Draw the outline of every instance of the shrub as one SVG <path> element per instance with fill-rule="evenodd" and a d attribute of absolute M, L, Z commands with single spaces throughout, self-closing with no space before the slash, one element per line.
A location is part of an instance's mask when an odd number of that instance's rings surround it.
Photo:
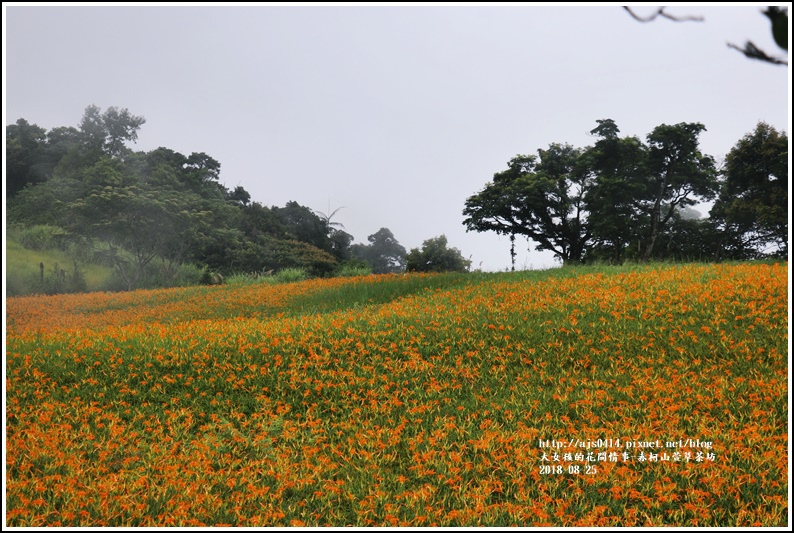
<path fill-rule="evenodd" d="M 358 260 L 349 260 L 341 264 L 335 271 L 333 276 L 340 277 L 348 277 L 363 276 L 372 274 L 372 267 L 364 261 Z"/>
<path fill-rule="evenodd" d="M 220 285 L 224 283 L 224 278 L 220 273 L 211 271 L 207 269 L 204 269 L 201 276 L 200 283 L 206 285 Z"/>
<path fill-rule="evenodd" d="M 19 231 L 19 241 L 25 248 L 34 250 L 63 249 L 66 243 L 66 237 L 70 234 L 64 229 L 56 226 L 44 225 L 35 225 L 31 227 L 24 228 Z"/>
<path fill-rule="evenodd" d="M 471 261 L 463 257 L 460 251 L 456 248 L 448 248 L 447 243 L 447 239 L 445 235 L 444 235 L 424 241 L 423 246 L 421 251 L 415 248 L 411 250 L 407 257 L 407 261 L 406 270 L 420 272 L 468 272 L 471 265 Z"/>
<path fill-rule="evenodd" d="M 87 292 L 87 285 L 84 274 L 80 270 L 76 262 L 74 262 L 74 269 L 70 272 L 64 269 L 56 262 L 52 264 L 49 270 L 44 267 L 44 263 L 41 263 L 41 269 L 39 273 L 29 275 L 27 286 L 30 292 L 50 295 L 68 293 Z"/>
<path fill-rule="evenodd" d="M 277 272 L 274 277 L 276 283 L 288 283 L 302 281 L 308 278 L 306 270 L 301 268 L 286 268 Z"/>
<path fill-rule="evenodd" d="M 257 275 L 248 273 L 237 273 L 227 276 L 225 279 L 225 283 L 229 285 L 249 285 L 257 283 L 259 280 Z"/>

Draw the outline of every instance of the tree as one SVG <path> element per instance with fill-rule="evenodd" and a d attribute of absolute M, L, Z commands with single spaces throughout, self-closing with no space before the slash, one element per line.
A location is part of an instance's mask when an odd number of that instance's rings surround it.
<path fill-rule="evenodd" d="M 582 151 L 569 145 L 551 144 L 547 150 L 538 149 L 539 157 L 519 155 L 508 163 L 508 169 L 494 175 L 493 180 L 479 193 L 467 199 L 463 214 L 467 217 L 463 222 L 468 231 L 492 231 L 511 236 L 511 254 L 514 258 L 514 235 L 524 235 L 537 243 L 536 250 L 550 250 L 566 264 L 582 261 L 592 234 L 592 224 L 587 212 L 585 199 L 593 183 L 593 177 L 582 158 Z"/>
<path fill-rule="evenodd" d="M 157 255 L 162 261 L 162 273 L 167 279 L 174 276 L 181 265 L 189 261 L 202 262 L 201 252 L 213 242 L 232 239 L 230 234 L 239 234 L 236 224 L 240 213 L 238 208 L 227 201 L 226 191 L 217 183 L 220 166 L 214 159 L 202 153 L 199 158 L 203 163 L 199 165 L 194 163 L 197 153 L 187 157 L 175 151 L 161 147 L 148 153 L 136 153 L 126 158 L 125 167 L 132 169 L 141 191 L 156 196 L 162 205 L 164 221 L 157 239 Z"/>
<path fill-rule="evenodd" d="M 116 267 L 130 290 L 135 287 L 147 265 L 156 257 L 158 240 L 164 226 L 167 222 L 160 195 L 144 194 L 134 177 L 127 173 L 119 161 L 103 158 L 85 172 L 86 194 L 71 204 L 73 217 L 69 228 L 82 234 L 98 239 L 107 245 L 107 257 Z"/>
<path fill-rule="evenodd" d="M 244 207 L 248 206 L 251 200 L 250 194 L 241 186 L 237 186 L 233 191 L 227 192 L 226 197 L 227 200 L 235 205 Z"/>
<path fill-rule="evenodd" d="M 74 233 L 95 239 L 105 247 L 104 255 L 116 268 L 130 290 L 137 287 L 148 265 L 158 258 L 162 264 L 161 274 L 167 279 L 173 278 L 183 263 L 200 259 L 198 253 L 225 232 L 223 228 L 228 227 L 236 208 L 227 203 L 221 194 L 205 194 L 206 184 L 189 178 L 197 171 L 187 165 L 189 158 L 171 150 L 160 148 L 149 153 L 129 153 L 124 159 L 104 155 L 95 164 L 82 169 L 79 183 L 80 191 L 67 205 L 68 219 L 64 226 Z M 45 185 L 55 185 L 68 178 L 55 178 Z"/>
<path fill-rule="evenodd" d="M 313 212 L 322 219 L 326 226 L 327 230 L 327 235 L 331 242 L 331 251 L 334 256 L 341 261 L 347 261 L 350 257 L 350 246 L 353 240 L 353 236 L 343 231 L 344 225 L 339 222 L 332 221 L 333 217 L 345 206 L 342 206 L 332 211 L 330 209 L 330 201 L 329 204 L 328 214 L 318 211 Z"/>
<path fill-rule="evenodd" d="M 327 227 L 332 228 L 337 227 L 344 228 L 344 225 L 338 222 L 333 222 L 332 219 L 344 206 L 342 206 L 330 212 L 330 201 L 329 203 L 328 214 L 324 213 L 320 211 L 316 210 L 313 212 L 317 215 L 325 222 Z"/>
<path fill-rule="evenodd" d="M 688 218 L 686 209 L 676 212 L 657 248 L 658 252 L 656 256 L 661 259 L 680 261 L 711 261 L 717 258 L 719 250 L 719 231 L 711 219 Z"/>
<path fill-rule="evenodd" d="M 700 200 L 714 198 L 718 186 L 714 159 L 699 152 L 698 136 L 706 127 L 696 123 L 657 126 L 647 137 L 647 145 L 635 137 L 619 138 L 619 129 L 612 119 L 602 119 L 590 133 L 600 138 L 594 146 L 582 149 L 554 143 L 546 150 L 538 150 L 538 156 L 520 155 L 509 162 L 507 170 L 496 174 L 481 192 L 467 199 L 464 211 L 464 223 L 469 231 L 493 231 L 511 237 L 511 253 L 514 258 L 514 237 L 521 234 L 538 243 L 536 249 L 552 251 L 564 264 L 595 259 L 606 259 L 618 262 L 631 253 L 644 260 L 652 258 L 656 241 L 664 234 L 676 214 Z"/>
<path fill-rule="evenodd" d="M 515 270 L 515 234 L 527 234 L 517 214 L 521 207 L 514 207 L 521 199 L 520 183 L 523 176 L 527 175 L 535 169 L 536 157 L 531 155 L 519 155 L 508 162 L 508 170 L 494 175 L 493 181 L 488 183 L 482 191 L 468 198 L 463 213 L 467 218 L 463 222 L 467 227 L 467 231 L 493 231 L 499 234 L 509 236 L 511 244 L 510 250 L 513 270 Z"/>
<path fill-rule="evenodd" d="M 614 263 L 620 263 L 630 241 L 638 237 L 637 232 L 638 225 L 636 199 L 641 194 L 642 184 L 639 178 L 645 173 L 644 165 L 647 149 L 637 137 L 618 138 L 619 129 L 612 119 L 597 120 L 599 126 L 589 132 L 601 138 L 585 154 L 587 164 L 595 174 L 595 182 L 586 199 L 591 215 L 594 248 L 607 259 Z"/>
<path fill-rule="evenodd" d="M 186 160 L 181 174 L 185 184 L 205 197 L 212 198 L 218 198 L 225 197 L 227 192 L 223 186 L 219 183 L 221 164 L 215 159 L 203 152 L 195 153 L 189 155 Z"/>
<path fill-rule="evenodd" d="M 424 241 L 421 250 L 415 248 L 410 251 L 406 258 L 406 270 L 420 272 L 468 272 L 471 265 L 471 261 L 463 257 L 457 248 L 448 248 L 447 243 L 447 239 L 445 235 L 444 235 Z"/>
<path fill-rule="evenodd" d="M 387 228 L 382 228 L 377 232 L 368 237 L 369 245 L 357 244 L 350 246 L 351 253 L 354 257 L 363 261 L 371 266 L 373 273 L 378 274 L 393 273 L 402 272 L 405 268 L 406 254 L 406 250 L 394 237 L 391 231 Z"/>
<path fill-rule="evenodd" d="M 133 115 L 126 109 L 119 109 L 115 107 L 109 107 L 103 114 L 100 107 L 91 105 L 86 108 L 79 127 L 84 147 L 90 152 L 94 154 L 98 152 L 113 157 L 120 157 L 130 152 L 125 143 L 130 141 L 137 142 L 137 132 L 145 122 L 145 118 Z"/>
<path fill-rule="evenodd" d="M 640 203 L 642 212 L 646 215 L 649 221 L 641 258 L 646 261 L 651 258 L 656 240 L 665 226 L 679 208 L 694 205 L 698 199 L 713 199 L 717 190 L 716 169 L 713 157 L 700 153 L 697 136 L 706 128 L 700 123 L 680 123 L 676 125 L 659 125 L 648 135 L 647 174 L 645 181 L 645 193 Z"/>
<path fill-rule="evenodd" d="M 763 122 L 759 122 L 754 131 L 740 139 L 726 157 L 725 164 L 721 174 L 724 180 L 720 194 L 711 212 L 711 216 L 719 223 L 725 232 L 735 233 L 747 246 L 756 250 L 759 255 L 763 255 L 766 248 L 772 248 L 771 254 L 782 257 L 787 256 L 788 236 L 788 137 Z"/>
<path fill-rule="evenodd" d="M 78 150 L 80 143 L 80 133 L 75 127 L 56 127 L 47 132 L 47 140 L 41 157 L 38 163 L 41 169 L 41 174 L 49 179 L 55 175 L 55 171 L 67 154 Z"/>
<path fill-rule="evenodd" d="M 245 236 L 255 238 L 260 235 L 268 234 L 278 237 L 286 237 L 287 233 L 286 229 L 272 209 L 257 202 L 253 202 L 239 208 L 240 214 L 237 225 L 243 232 Z"/>
<path fill-rule="evenodd" d="M 46 136 L 46 130 L 34 124 L 29 124 L 25 119 L 19 119 L 15 124 L 7 126 L 6 131 L 6 192 L 7 198 L 13 197 L 27 185 L 41 182 L 46 180 L 48 176 L 43 175 L 37 168 L 45 148 Z"/>
<path fill-rule="evenodd" d="M 69 226 L 71 218 L 70 203 L 84 195 L 84 186 L 77 179 L 56 176 L 45 182 L 26 187 L 9 201 L 8 216 L 8 221 L 28 225 L 35 225 L 40 224 L 64 227 Z"/>
<path fill-rule="evenodd" d="M 354 239 L 354 237 L 347 232 L 333 228 L 331 228 L 328 235 L 331 242 L 331 254 L 341 262 L 350 259 L 351 255 L 351 245 Z"/>
<path fill-rule="evenodd" d="M 328 227 L 324 220 L 317 216 L 310 208 L 299 205 L 296 201 L 290 201 L 282 208 L 274 207 L 273 211 L 287 231 L 287 233 L 292 239 L 308 243 L 320 249 L 330 253 L 332 249 L 332 243 L 328 236 Z"/>
<path fill-rule="evenodd" d="M 336 259 L 311 244 L 288 242 L 288 230 L 271 210 L 249 206 L 250 196 L 241 186 L 231 192 L 219 183 L 220 163 L 205 153 L 193 153 L 188 156 L 162 147 L 147 153 L 130 151 L 124 144 L 137 139 L 137 131 L 144 119 L 112 107 L 103 113 L 97 106 L 88 106 L 78 129 L 60 127 L 47 132 L 22 120 L 7 132 L 7 147 L 19 163 L 20 175 L 34 171 L 42 178 L 34 182 L 23 176 L 32 186 L 25 187 L 9 200 L 9 221 L 25 224 L 48 224 L 67 230 L 89 246 L 99 245 L 104 256 L 117 270 L 129 289 L 136 288 L 158 259 L 162 262 L 159 279 L 173 279 L 185 262 L 236 268 L 245 254 L 279 264 L 299 265 L 323 274 L 336 266 Z M 330 251 L 334 243 L 324 235 L 325 227 L 313 213 L 302 208 L 321 228 L 320 235 Z"/>

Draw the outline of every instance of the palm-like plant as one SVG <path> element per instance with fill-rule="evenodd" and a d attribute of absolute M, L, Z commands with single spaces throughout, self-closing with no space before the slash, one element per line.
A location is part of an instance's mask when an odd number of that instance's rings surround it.
<path fill-rule="evenodd" d="M 327 214 L 317 210 L 312 211 L 323 220 L 326 225 L 328 229 L 328 233 L 331 234 L 336 228 L 340 228 L 344 229 L 344 224 L 337 222 L 332 222 L 332 218 L 342 209 L 346 207 L 344 206 L 340 207 L 331 212 L 330 207 L 330 201 L 328 209 L 329 214 Z"/>

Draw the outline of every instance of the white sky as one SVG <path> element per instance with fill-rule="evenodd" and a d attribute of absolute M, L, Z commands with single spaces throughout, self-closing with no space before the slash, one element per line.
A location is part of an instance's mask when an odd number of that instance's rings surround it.
<path fill-rule="evenodd" d="M 374 5 L 118 6 L 30 6 L 5 2 L 3 6 L 4 70 L 3 116 L 6 125 L 23 118 L 42 127 L 77 126 L 87 105 L 124 108 L 146 119 L 133 150 L 149 150 L 162 146 L 184 153 L 204 152 L 221 162 L 221 180 L 229 189 L 241 185 L 264 206 L 282 206 L 290 200 L 326 213 L 344 205 L 334 218 L 360 243 L 384 226 L 409 250 L 441 234 L 482 270 L 510 269 L 509 240 L 492 233 L 465 233 L 462 212 L 466 198 L 476 193 L 517 154 L 533 153 L 555 141 L 584 147 L 595 142 L 588 134 L 598 119 L 612 118 L 625 135 L 644 137 L 657 125 L 700 121 L 708 129 L 701 137 L 701 149 L 719 160 L 761 120 L 790 134 L 790 74 L 788 68 L 750 60 L 725 45 L 729 42 L 742 46 L 748 39 L 770 54 L 779 55 L 761 4 L 724 7 L 683 5 L 666 9 L 669 14 L 703 16 L 705 22 L 675 22 L 662 18 L 643 24 L 633 19 L 618 5 L 587 7 L 568 5 Z M 529 251 L 525 240 L 517 240 L 517 268 L 547 268 L 556 265 L 550 253 Z M 637 14 L 651 14 L 656 6 L 636 7 Z"/>

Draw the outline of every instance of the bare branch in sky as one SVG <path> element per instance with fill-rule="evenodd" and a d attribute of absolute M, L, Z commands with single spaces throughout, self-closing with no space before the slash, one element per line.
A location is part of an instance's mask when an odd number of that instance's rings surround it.
<path fill-rule="evenodd" d="M 728 47 L 733 48 L 743 53 L 746 57 L 780 65 L 788 65 L 788 61 L 770 56 L 756 46 L 752 42 L 748 41 L 743 49 L 740 47 L 731 43 L 727 43 Z"/>
<path fill-rule="evenodd" d="M 787 15 L 787 9 L 771 6 L 767 10 L 763 12 L 771 21 L 773 25 L 773 35 L 780 48 L 787 49 L 787 35 L 785 32 L 788 20 Z M 769 55 L 752 43 L 748 41 L 743 48 L 728 42 L 728 46 L 739 51 L 748 58 L 754 59 L 778 65 L 789 65 L 786 60 L 774 57 Z M 627 6 L 622 7 L 636 20 L 644 23 L 652 21 L 661 16 L 677 22 L 688 21 L 703 21 L 704 17 L 694 16 L 674 16 L 665 12 L 665 6 L 660 7 L 656 12 L 646 17 L 642 17 L 633 12 L 631 8 Z"/>
<path fill-rule="evenodd" d="M 665 6 L 660 7 L 656 12 L 649 16 L 644 18 L 633 12 L 631 8 L 627 6 L 623 6 L 626 11 L 635 19 L 641 22 L 651 22 L 659 16 L 661 16 L 677 22 L 690 21 L 703 21 L 704 17 L 694 16 L 677 16 L 671 15 L 665 12 Z"/>

